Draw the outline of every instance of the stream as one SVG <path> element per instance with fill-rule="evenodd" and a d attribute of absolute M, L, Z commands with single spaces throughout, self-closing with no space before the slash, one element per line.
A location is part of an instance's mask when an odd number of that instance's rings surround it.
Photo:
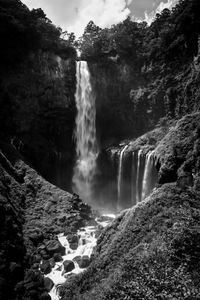
<path fill-rule="evenodd" d="M 62 258 L 62 262 L 57 262 L 51 272 L 44 276 L 49 278 L 53 281 L 54 285 L 49 294 L 52 300 L 60 300 L 59 293 L 59 286 L 64 284 L 69 276 L 72 274 L 78 274 L 84 271 L 89 264 L 90 258 L 97 241 L 96 233 L 99 227 L 106 227 L 116 216 L 112 214 L 104 215 L 100 218 L 96 218 L 97 226 L 88 226 L 81 228 L 76 232 L 79 238 L 78 245 L 77 249 L 74 250 L 71 248 L 66 236 L 62 233 L 58 235 L 58 239 L 65 248 L 65 254 Z M 67 271 L 63 263 L 67 261 L 69 270 Z"/>

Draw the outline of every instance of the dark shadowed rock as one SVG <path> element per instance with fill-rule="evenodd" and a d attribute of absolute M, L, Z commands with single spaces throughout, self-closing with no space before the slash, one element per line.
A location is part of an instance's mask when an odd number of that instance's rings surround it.
<path fill-rule="evenodd" d="M 51 300 L 51 299 L 50 295 L 46 292 L 42 293 L 42 294 L 39 299 L 40 300 Z"/>
<path fill-rule="evenodd" d="M 41 271 L 45 274 L 47 274 L 51 272 L 51 266 L 49 261 L 48 260 L 44 260 L 44 262 L 43 260 L 40 266 Z"/>
<path fill-rule="evenodd" d="M 73 261 L 77 262 L 79 266 L 82 256 L 81 258 L 81 256 L 77 256 L 73 258 Z"/>
<path fill-rule="evenodd" d="M 62 257 L 60 253 L 54 253 L 53 257 L 55 261 L 55 262 L 59 262 L 62 261 Z"/>
<path fill-rule="evenodd" d="M 62 255 L 65 255 L 65 249 L 61 244 L 60 242 L 55 240 L 50 240 L 52 241 L 48 241 L 46 244 L 46 248 L 49 254 L 52 256 L 56 253 L 58 253 Z"/>
<path fill-rule="evenodd" d="M 70 247 L 72 250 L 76 250 L 78 247 L 79 238 L 78 235 L 74 234 L 69 234 L 68 236 L 67 234 L 67 239 L 69 243 Z"/>
<path fill-rule="evenodd" d="M 75 267 L 74 262 L 69 260 L 67 260 L 63 262 L 64 270 L 66 273 L 69 272 L 71 272 Z"/>
<path fill-rule="evenodd" d="M 53 282 L 50 278 L 46 277 L 44 279 L 44 285 L 46 289 L 48 292 L 53 288 L 54 284 Z"/>
<path fill-rule="evenodd" d="M 82 268 L 87 268 L 88 267 L 90 263 L 90 259 L 89 256 L 85 256 L 87 255 L 83 256 L 82 255 L 80 262 L 79 263 L 79 267 Z"/>

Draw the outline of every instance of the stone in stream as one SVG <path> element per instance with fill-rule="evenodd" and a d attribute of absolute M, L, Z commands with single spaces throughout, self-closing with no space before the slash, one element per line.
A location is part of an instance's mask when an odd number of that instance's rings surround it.
<path fill-rule="evenodd" d="M 44 283 L 45 289 L 48 291 L 46 292 L 50 292 L 54 285 L 53 281 L 49 278 L 47 277 L 45 277 L 44 279 Z"/>
<path fill-rule="evenodd" d="M 74 256 L 73 261 L 74 261 L 78 263 L 78 265 L 79 265 L 82 257 L 80 255 L 75 257 Z"/>
<path fill-rule="evenodd" d="M 40 267 L 41 273 L 42 271 L 45 275 L 51 272 L 51 266 L 49 261 L 47 260 L 43 260 L 41 264 L 40 263 Z"/>
<path fill-rule="evenodd" d="M 55 262 L 58 262 L 62 261 L 62 257 L 61 254 L 57 253 L 56 254 L 55 252 L 53 257 Z"/>
<path fill-rule="evenodd" d="M 67 273 L 72 271 L 75 267 L 74 262 L 70 260 L 65 260 L 63 263 L 64 269 L 64 273 Z"/>
<path fill-rule="evenodd" d="M 63 247 L 59 241 L 55 240 L 51 240 L 47 242 L 46 245 L 47 252 L 52 256 L 56 253 L 58 253 L 62 255 L 65 255 L 65 247 Z"/>
<path fill-rule="evenodd" d="M 42 294 L 39 299 L 42 300 L 51 300 L 51 299 L 50 295 L 46 292 L 42 293 Z"/>
<path fill-rule="evenodd" d="M 74 234 L 68 234 L 70 235 L 66 235 L 68 236 L 66 237 L 69 243 L 70 247 L 72 250 L 76 250 L 78 247 L 79 238 L 78 235 Z"/>
<path fill-rule="evenodd" d="M 53 269 L 55 266 L 55 262 L 54 258 L 50 258 L 52 259 L 49 259 L 50 264 Z"/>
<path fill-rule="evenodd" d="M 90 259 L 89 256 L 85 255 L 83 257 L 82 255 L 80 262 L 78 263 L 80 268 L 87 268 L 88 267 L 90 263 Z"/>

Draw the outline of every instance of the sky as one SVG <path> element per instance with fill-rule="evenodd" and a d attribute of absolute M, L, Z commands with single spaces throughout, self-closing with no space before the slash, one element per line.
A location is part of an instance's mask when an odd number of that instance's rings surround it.
<path fill-rule="evenodd" d="M 74 32 L 77 38 L 83 34 L 84 29 L 90 20 L 94 21 L 94 23 L 102 28 L 109 27 L 114 24 L 116 24 L 124 20 L 130 15 L 133 20 L 137 20 L 139 21 L 144 20 L 150 23 L 156 13 L 161 11 L 165 8 L 171 8 L 179 0 L 22 0 L 23 3 L 27 5 L 30 9 L 35 8 L 42 8 L 49 19 L 56 25 L 61 27 L 63 31 Z"/>

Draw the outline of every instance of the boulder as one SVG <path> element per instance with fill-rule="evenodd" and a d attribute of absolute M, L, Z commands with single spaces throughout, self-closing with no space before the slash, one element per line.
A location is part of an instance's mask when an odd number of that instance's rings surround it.
<path fill-rule="evenodd" d="M 79 263 L 79 267 L 82 268 L 87 268 L 88 267 L 90 263 L 90 259 L 89 256 L 85 255 L 86 256 L 82 256 L 80 262 Z"/>
<path fill-rule="evenodd" d="M 55 262 L 58 262 L 62 261 L 62 257 L 61 254 L 57 253 L 54 253 L 53 257 Z"/>
<path fill-rule="evenodd" d="M 76 250 L 78 247 L 79 238 L 77 234 L 69 234 L 68 236 L 67 234 L 67 239 L 69 243 L 70 247 L 72 250 Z"/>
<path fill-rule="evenodd" d="M 40 300 L 51 300 L 51 299 L 50 295 L 46 292 L 42 293 L 39 299 Z"/>
<path fill-rule="evenodd" d="M 41 264 L 40 265 L 40 269 L 45 275 L 51 272 L 51 266 L 49 261 L 47 260 L 43 260 Z"/>
<path fill-rule="evenodd" d="M 48 291 L 46 292 L 50 292 L 54 285 L 53 281 L 49 278 L 47 277 L 45 277 L 44 279 L 44 283 L 45 289 Z"/>
<path fill-rule="evenodd" d="M 82 256 L 81 258 L 81 256 L 77 256 L 73 258 L 73 261 L 77 262 L 79 266 Z"/>
<path fill-rule="evenodd" d="M 52 259 L 49 259 L 50 264 L 53 269 L 55 265 L 55 261 L 54 258 L 50 258 Z"/>
<path fill-rule="evenodd" d="M 74 262 L 70 260 L 67 260 L 63 262 L 64 269 L 65 273 L 70 272 L 75 268 Z"/>
<path fill-rule="evenodd" d="M 47 252 L 52 256 L 56 253 L 58 253 L 62 255 L 65 255 L 65 247 L 63 247 L 59 241 L 55 240 L 51 240 L 47 242 L 46 245 Z"/>

